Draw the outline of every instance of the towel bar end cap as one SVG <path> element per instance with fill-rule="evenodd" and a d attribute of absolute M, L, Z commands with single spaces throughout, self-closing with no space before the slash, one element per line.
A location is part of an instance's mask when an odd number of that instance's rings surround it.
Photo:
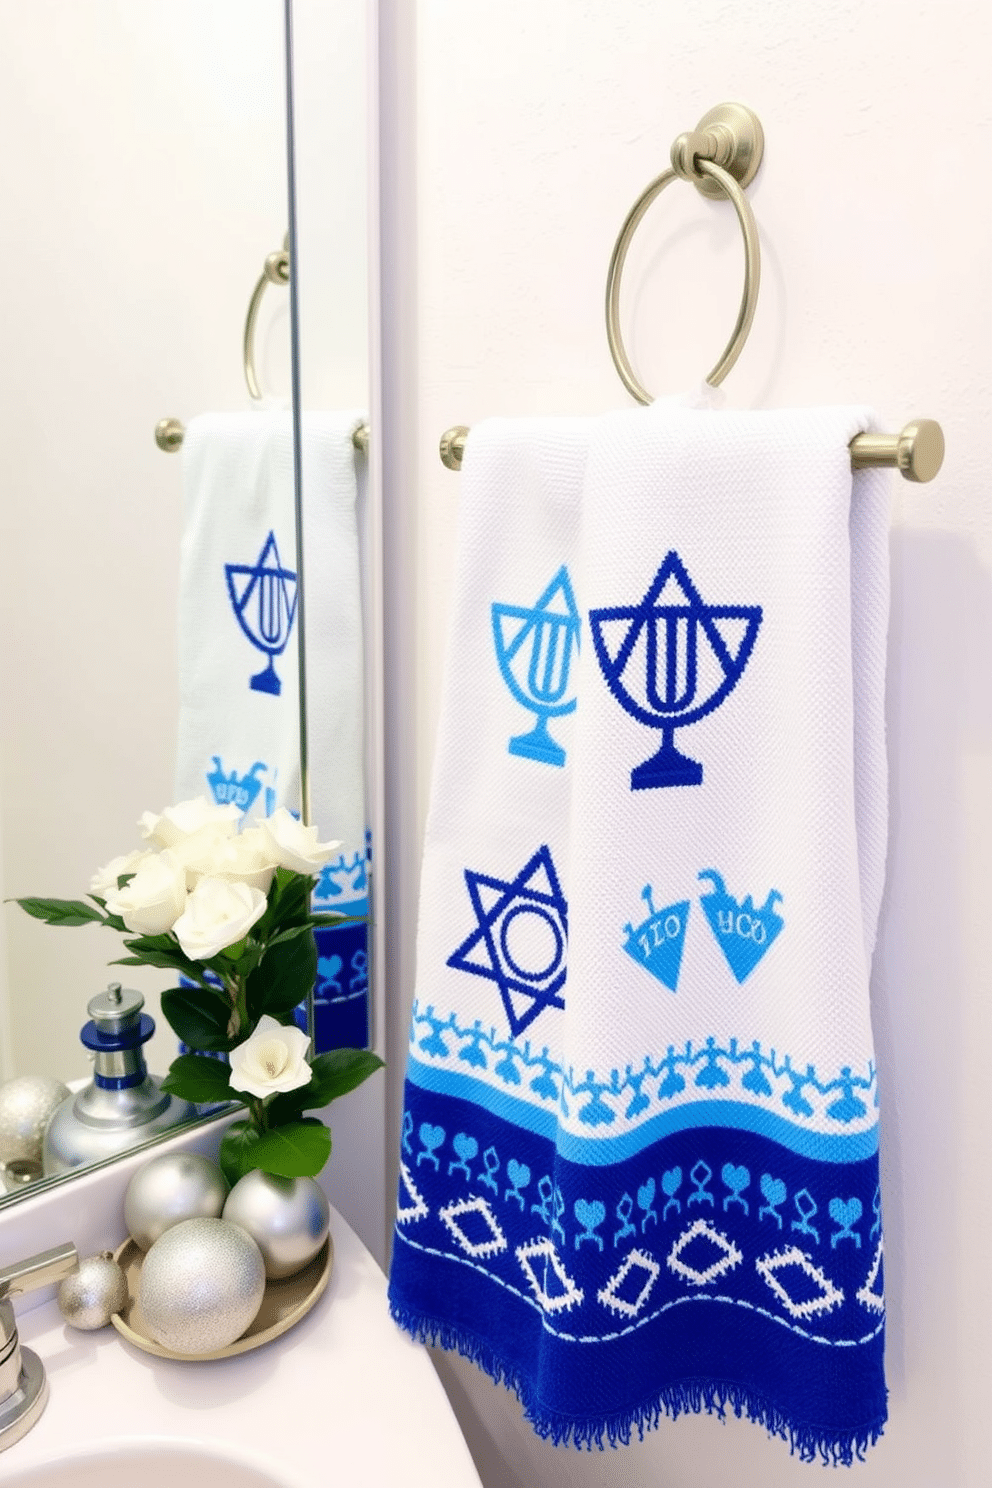
<path fill-rule="evenodd" d="M 919 419 L 906 424 L 898 437 L 897 457 L 899 469 L 907 480 L 923 483 L 931 481 L 937 474 L 942 466 L 945 450 L 944 436 L 940 424 L 932 419 Z"/>
<path fill-rule="evenodd" d="M 184 436 L 184 426 L 178 418 L 171 417 L 159 420 L 155 427 L 155 441 L 159 448 L 166 452 L 177 452 L 182 445 Z"/>
<path fill-rule="evenodd" d="M 468 426 L 458 425 L 450 428 L 443 433 L 440 440 L 440 458 L 446 468 L 453 471 L 457 471 L 461 468 L 466 439 L 470 431 Z"/>

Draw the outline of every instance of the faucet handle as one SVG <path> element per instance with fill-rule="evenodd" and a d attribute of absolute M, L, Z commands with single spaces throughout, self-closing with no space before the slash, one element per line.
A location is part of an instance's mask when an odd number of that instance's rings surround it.
<path fill-rule="evenodd" d="M 15 1264 L 0 1269 L 0 1302 L 22 1295 L 48 1285 L 56 1284 L 72 1273 L 78 1266 L 78 1254 L 74 1244 L 68 1243 L 35 1255 Z"/>
<path fill-rule="evenodd" d="M 0 1269 L 0 1452 L 23 1436 L 40 1416 L 48 1399 L 48 1384 L 41 1361 L 32 1350 L 20 1346 L 11 1298 L 57 1283 L 73 1272 L 78 1267 L 78 1257 L 75 1245 L 68 1243 Z"/>

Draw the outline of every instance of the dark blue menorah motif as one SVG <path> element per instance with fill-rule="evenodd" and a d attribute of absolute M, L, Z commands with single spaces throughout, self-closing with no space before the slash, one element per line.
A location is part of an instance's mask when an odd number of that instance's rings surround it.
<path fill-rule="evenodd" d="M 494 602 L 491 612 L 495 649 L 501 674 L 515 700 L 537 717 L 532 731 L 510 738 L 508 746 L 509 753 L 559 767 L 565 765 L 566 751 L 548 734 L 548 719 L 572 713 L 577 705 L 575 697 L 567 698 L 572 659 L 579 644 L 580 618 L 565 565 L 561 567 L 531 608 Z"/>
<path fill-rule="evenodd" d="M 615 699 L 628 714 L 649 727 L 662 730 L 662 742 L 656 753 L 631 771 L 632 790 L 702 784 L 703 766 L 674 748 L 674 731 L 692 724 L 716 709 L 736 686 L 751 655 L 764 612 L 760 606 L 706 605 L 675 550 L 666 555 L 645 595 L 636 604 L 590 610 L 589 619 L 598 664 Z"/>
<path fill-rule="evenodd" d="M 297 577 L 295 572 L 283 567 L 273 531 L 270 531 L 254 565 L 224 564 L 229 597 L 240 627 L 253 646 L 268 656 L 268 665 L 250 678 L 250 689 L 279 696 L 282 684 L 274 668 L 274 660 L 287 646 L 297 609 Z"/>

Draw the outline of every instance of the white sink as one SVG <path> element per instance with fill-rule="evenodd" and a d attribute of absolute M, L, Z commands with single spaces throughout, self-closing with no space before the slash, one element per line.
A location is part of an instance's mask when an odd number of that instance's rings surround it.
<path fill-rule="evenodd" d="M 185 1488 L 297 1488 L 297 1481 L 282 1474 L 277 1476 L 230 1453 L 209 1451 L 198 1445 L 145 1439 L 119 1441 L 114 1447 L 84 1454 L 74 1453 L 50 1462 L 28 1467 L 3 1480 L 11 1488 L 137 1488 L 176 1488 L 180 1484 Z"/>
<path fill-rule="evenodd" d="M 388 1314 L 385 1277 L 368 1250 L 332 1206 L 333 1269 L 327 1289 L 307 1316 L 281 1338 L 231 1359 L 188 1363 L 159 1358 L 131 1344 L 110 1327 L 85 1334 L 65 1325 L 55 1303 L 36 1293 L 15 1304 L 21 1341 L 38 1355 L 47 1373 L 50 1399 L 42 1415 L 25 1436 L 0 1453 L 0 1488 L 325 1488 L 338 1482 L 352 1488 L 438 1488 L 481 1488 L 478 1475 L 428 1353 L 396 1328 Z M 84 1256 L 123 1240 L 123 1190 L 143 1155 L 82 1176 L 0 1215 L 0 1253 L 13 1259 L 71 1240 Z M 194 1144 L 186 1135 L 160 1150 L 186 1149 Z"/>

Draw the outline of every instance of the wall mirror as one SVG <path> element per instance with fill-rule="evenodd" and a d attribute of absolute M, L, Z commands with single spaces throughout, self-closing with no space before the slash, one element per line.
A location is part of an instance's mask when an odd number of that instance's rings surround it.
<path fill-rule="evenodd" d="M 3 168 L 4 267 L 0 287 L 5 353 L 0 374 L 0 554 L 4 639 L 0 652 L 0 839 L 4 896 L 82 897 L 96 867 L 140 844 L 136 817 L 174 800 L 178 696 L 176 631 L 183 504 L 181 460 L 156 448 L 152 432 L 159 418 L 249 408 L 241 355 L 247 305 L 267 254 L 281 247 L 288 219 L 284 26 L 293 25 L 298 255 L 299 384 L 306 409 L 365 409 L 368 401 L 366 179 L 366 0 L 325 6 L 313 0 L 198 0 L 42 0 L 28 7 L 0 0 L 0 123 L 13 148 Z M 90 1074 L 79 1036 L 89 999 L 117 977 L 142 992 L 158 1030 L 146 1050 L 150 1070 L 163 1074 L 175 1052 L 175 1038 L 156 1006 L 169 974 L 107 968 L 123 948 L 106 929 L 52 930 L 7 904 L 0 921 L 0 1082 L 34 1072 L 73 1082 Z M 260 302 L 255 338 L 256 369 L 264 393 L 291 406 L 290 294 L 273 287 Z M 355 991 L 366 947 L 356 946 L 323 969 L 325 988 Z M 307 680 L 315 699 L 327 681 L 318 671 Z"/>

